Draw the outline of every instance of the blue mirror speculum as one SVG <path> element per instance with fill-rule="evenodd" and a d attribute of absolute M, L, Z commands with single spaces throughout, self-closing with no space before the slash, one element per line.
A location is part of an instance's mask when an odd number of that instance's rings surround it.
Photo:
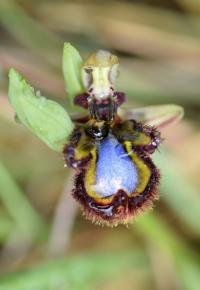
<path fill-rule="evenodd" d="M 127 120 L 121 118 L 118 114 L 118 108 L 125 101 L 125 97 L 124 93 L 115 91 L 114 86 L 118 70 L 118 58 L 106 51 L 98 51 L 90 56 L 83 64 L 82 69 L 82 77 L 86 92 L 75 97 L 74 103 L 88 110 L 89 112 L 88 116 L 83 119 L 76 120 L 76 126 L 64 148 L 63 154 L 67 166 L 74 168 L 76 172 L 75 182 L 73 190 L 73 197 L 81 204 L 84 213 L 87 218 L 99 224 L 114 225 L 121 223 L 126 223 L 132 220 L 141 212 L 152 207 L 153 202 L 158 196 L 158 187 L 160 176 L 159 171 L 154 164 L 151 158 L 151 154 L 157 149 L 161 142 L 160 132 L 155 127 L 146 125 L 133 119 Z"/>

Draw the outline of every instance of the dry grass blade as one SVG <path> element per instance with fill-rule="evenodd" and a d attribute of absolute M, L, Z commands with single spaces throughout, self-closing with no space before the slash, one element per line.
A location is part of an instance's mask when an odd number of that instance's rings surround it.
<path fill-rule="evenodd" d="M 74 224 L 75 214 L 76 216 L 77 205 L 71 194 L 71 192 L 73 184 L 73 176 L 74 176 L 73 172 L 69 172 L 68 175 L 63 191 L 60 196 L 55 212 L 53 220 L 49 243 L 49 256 L 52 257 L 62 257 L 66 251 L 69 245 L 70 241 L 71 231 Z"/>

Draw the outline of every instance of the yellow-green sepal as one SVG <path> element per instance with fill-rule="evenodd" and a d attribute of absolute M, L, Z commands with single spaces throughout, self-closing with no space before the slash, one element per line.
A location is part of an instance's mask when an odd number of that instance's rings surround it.
<path fill-rule="evenodd" d="M 81 93 L 85 91 L 82 81 L 81 76 L 81 69 L 83 62 L 83 61 L 78 51 L 69 43 L 64 43 L 62 67 L 66 88 L 67 95 L 70 100 L 70 102 L 73 106 L 73 101 L 74 97 Z"/>
<path fill-rule="evenodd" d="M 9 90 L 8 94 L 10 102 L 20 122 L 32 132 L 36 135 L 52 149 L 56 151 L 61 152 L 66 141 L 73 129 L 74 125 L 70 118 L 68 114 L 61 105 L 54 101 L 46 99 L 46 98 L 35 93 L 34 90 L 16 70 L 12 69 L 9 72 Z"/>

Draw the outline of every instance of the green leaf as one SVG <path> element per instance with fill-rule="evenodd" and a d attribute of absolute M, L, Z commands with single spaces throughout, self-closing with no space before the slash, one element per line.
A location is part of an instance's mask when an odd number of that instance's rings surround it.
<path fill-rule="evenodd" d="M 142 268 L 148 271 L 148 261 L 143 252 L 136 249 L 129 251 L 119 251 L 94 254 L 78 255 L 74 258 L 67 257 L 66 259 L 49 261 L 43 264 L 30 268 L 26 270 L 5 275 L 0 280 L 0 290 L 20 290 L 35 289 L 39 290 L 68 289 L 72 290 L 83 289 L 100 289 L 99 285 L 104 285 L 105 281 L 109 279 L 113 280 L 119 275 L 125 275 L 131 269 L 133 275 L 137 275 Z"/>
<path fill-rule="evenodd" d="M 55 102 L 47 99 L 35 93 L 33 88 L 28 84 L 26 82 L 18 72 L 13 69 L 11 69 L 9 73 L 9 100 L 22 124 L 26 126 L 30 131 L 36 135 L 43 141 L 52 149 L 56 151 L 61 152 L 66 141 L 73 129 L 74 125 L 71 120 L 68 114 L 62 107 L 62 106 Z"/>
<path fill-rule="evenodd" d="M 81 78 L 81 66 L 83 62 L 81 57 L 78 51 L 69 43 L 65 43 L 64 45 L 63 56 L 63 73 L 66 85 L 66 89 L 68 96 L 70 99 L 71 104 L 73 104 L 73 100 L 75 96 L 85 91 Z"/>
<path fill-rule="evenodd" d="M 176 270 L 176 274 L 179 278 L 180 284 L 180 289 L 189 290 L 195 290 L 199 289 L 200 281 L 200 271 L 198 258 L 194 251 L 190 248 L 180 236 L 168 225 L 166 221 L 159 216 L 154 213 L 152 213 L 142 217 L 131 227 L 139 232 L 144 236 L 146 242 L 148 241 L 150 248 L 153 246 L 159 252 L 156 254 L 163 253 L 170 257 L 170 262 L 173 263 Z M 159 258 L 162 260 L 162 257 Z"/>
<path fill-rule="evenodd" d="M 200 222 L 199 224 L 200 216 L 200 202 L 199 191 L 193 186 L 188 182 L 187 177 L 183 174 L 182 170 L 179 165 L 175 161 L 171 155 L 165 150 L 163 148 L 161 153 L 157 152 L 153 155 L 153 158 L 158 167 L 160 168 L 162 176 L 161 181 L 160 190 L 162 194 L 162 198 L 167 204 L 171 208 L 182 223 L 184 223 L 185 227 L 189 227 L 190 232 L 192 230 L 196 235 L 200 236 Z"/>
<path fill-rule="evenodd" d="M 42 219 L 39 215 L 34 209 L 20 188 L 16 183 L 12 176 L 4 164 L 0 160 L 0 197 L 1 201 L 5 207 L 9 215 L 13 220 L 15 224 L 15 228 L 18 227 L 21 235 L 22 233 L 31 238 L 35 237 L 39 233 L 44 232 L 46 227 Z"/>
<path fill-rule="evenodd" d="M 58 53 L 62 47 L 62 41 L 59 37 L 48 30 L 38 21 L 32 17 L 22 8 L 22 5 L 19 5 L 16 1 L 12 1 L 0 1 L 0 22 L 7 31 L 20 43 L 24 46 L 34 51 L 34 53 L 37 53 L 47 60 L 52 64 L 57 67 L 58 62 L 59 60 Z M 55 56 L 52 59 L 52 54 Z"/>

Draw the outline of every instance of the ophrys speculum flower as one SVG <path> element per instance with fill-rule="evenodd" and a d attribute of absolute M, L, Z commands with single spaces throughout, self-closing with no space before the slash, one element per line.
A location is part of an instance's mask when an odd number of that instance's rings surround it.
<path fill-rule="evenodd" d="M 66 165 L 75 169 L 75 180 L 72 194 L 82 207 L 83 211 L 87 218 L 100 224 L 113 225 L 120 223 L 126 223 L 134 218 L 139 213 L 151 207 L 154 199 L 158 198 L 158 187 L 160 176 L 159 171 L 154 164 L 150 156 L 159 146 L 162 140 L 159 129 L 181 118 L 183 114 L 183 110 L 180 106 L 172 105 L 155 106 L 138 109 L 132 109 L 121 106 L 125 101 L 125 94 L 115 90 L 115 82 L 118 75 L 118 58 L 109 52 L 101 50 L 92 54 L 83 62 L 79 54 L 70 44 L 65 44 L 64 50 L 63 67 L 64 76 L 66 81 L 68 94 L 75 103 L 88 111 L 70 118 L 68 113 L 57 103 L 35 95 L 34 91 L 21 77 L 16 71 L 10 70 L 9 99 L 20 121 L 30 130 L 43 140 L 50 148 L 63 153 Z"/>

